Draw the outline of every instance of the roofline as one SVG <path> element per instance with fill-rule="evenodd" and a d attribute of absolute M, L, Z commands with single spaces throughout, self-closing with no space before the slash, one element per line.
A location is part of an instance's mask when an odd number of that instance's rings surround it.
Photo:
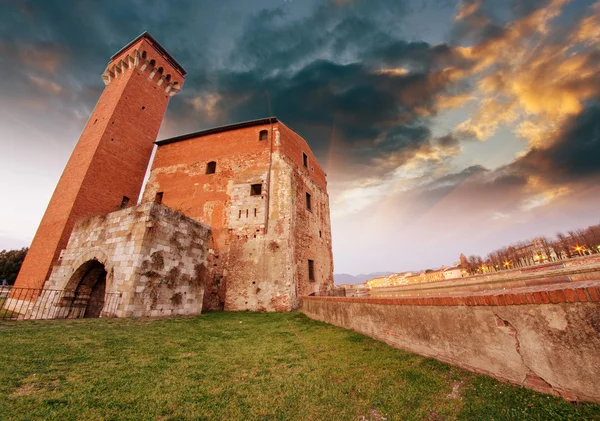
<path fill-rule="evenodd" d="M 141 39 L 144 38 L 148 39 L 155 49 L 165 57 L 169 63 L 175 67 L 184 77 L 187 73 L 184 69 L 171 54 L 169 54 L 163 46 L 153 37 L 146 31 L 145 31 L 122 48 L 116 53 L 111 57 L 111 61 L 120 55 L 135 43 Z"/>
<path fill-rule="evenodd" d="M 275 123 L 279 122 L 276 116 L 242 122 L 211 128 L 196 132 L 178 136 L 161 140 L 154 142 L 156 145 L 160 146 L 181 141 L 204 136 L 212 134 L 224 132 L 237 129 L 251 127 L 255 126 Z"/>

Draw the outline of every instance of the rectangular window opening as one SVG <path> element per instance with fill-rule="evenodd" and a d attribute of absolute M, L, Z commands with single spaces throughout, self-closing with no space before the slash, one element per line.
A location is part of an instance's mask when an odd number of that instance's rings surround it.
<path fill-rule="evenodd" d="M 157 192 L 155 196 L 155 203 L 160 204 L 162 204 L 163 196 L 164 193 L 162 192 Z"/>
<path fill-rule="evenodd" d="M 307 168 L 308 168 L 308 158 L 307 154 L 303 152 L 303 166 Z"/>
<path fill-rule="evenodd" d="M 322 233 L 323 232 L 319 231 L 319 238 L 322 238 Z"/>
<path fill-rule="evenodd" d="M 262 184 L 252 184 L 251 186 L 250 195 L 253 196 L 261 195 L 262 191 Z"/>
<path fill-rule="evenodd" d="M 246 218 L 250 217 L 249 216 L 249 211 L 247 208 L 246 213 Z"/>
<path fill-rule="evenodd" d="M 126 207 L 128 204 L 130 200 L 130 198 L 126 196 L 123 196 L 122 201 L 120 207 L 121 209 Z"/>
<path fill-rule="evenodd" d="M 314 260 L 310 259 L 308 259 L 308 275 L 309 281 L 315 281 L 315 275 L 314 264 Z"/>
<path fill-rule="evenodd" d="M 307 191 L 306 196 L 306 206 L 307 210 L 312 211 L 311 195 Z"/>
<path fill-rule="evenodd" d="M 254 208 L 254 217 L 258 216 L 257 215 L 257 208 Z"/>
<path fill-rule="evenodd" d="M 240 208 L 238 218 L 241 218 L 242 211 Z"/>

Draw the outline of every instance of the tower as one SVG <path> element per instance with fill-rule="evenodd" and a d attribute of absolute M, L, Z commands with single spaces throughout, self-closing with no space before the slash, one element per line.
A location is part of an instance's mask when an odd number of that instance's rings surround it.
<path fill-rule="evenodd" d="M 106 86 L 87 123 L 56 187 L 16 281 L 15 286 L 23 288 L 42 288 L 61 252 L 65 248 L 74 225 L 80 218 L 106 213 L 137 202 L 152 151 L 170 97 L 180 91 L 186 72 L 168 52 L 148 33 L 143 33 L 113 56 L 102 76 Z"/>

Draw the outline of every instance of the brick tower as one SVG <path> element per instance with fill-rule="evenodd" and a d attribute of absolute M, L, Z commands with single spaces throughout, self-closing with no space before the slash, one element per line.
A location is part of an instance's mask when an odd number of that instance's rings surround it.
<path fill-rule="evenodd" d="M 53 194 L 16 281 L 15 286 L 25 288 L 42 288 L 61 252 L 65 248 L 74 225 L 81 218 L 109 212 L 137 202 L 152 151 L 170 97 L 179 92 L 182 86 L 186 72 L 152 36 L 145 32 L 113 56 L 102 76 L 106 86 L 79 139 Z"/>

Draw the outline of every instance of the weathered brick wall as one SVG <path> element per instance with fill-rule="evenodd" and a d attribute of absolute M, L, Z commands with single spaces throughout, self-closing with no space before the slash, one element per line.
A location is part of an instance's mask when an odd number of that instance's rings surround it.
<path fill-rule="evenodd" d="M 232 310 L 285 311 L 298 307 L 298 293 L 311 293 L 333 284 L 328 199 L 325 184 L 325 176 L 304 140 L 281 123 L 274 122 L 201 135 L 178 141 L 159 145 L 144 196 L 144 202 L 153 200 L 158 192 L 162 192 L 164 204 L 212 227 L 214 252 L 209 261 L 209 275 L 214 281 L 205 296 L 205 308 Z M 307 282 L 307 258 L 315 259 L 317 282 Z M 306 212 L 305 191 L 313 192 L 314 212 Z M 309 155 L 311 170 L 301 168 L 303 151 Z M 251 184 L 261 184 L 261 195 L 250 195 Z M 215 174 L 206 174 L 207 163 L 216 162 Z M 268 139 L 259 141 L 259 133 L 265 129 L 268 133 Z"/>
<path fill-rule="evenodd" d="M 301 311 L 312 318 L 360 332 L 400 348 L 546 393 L 558 394 L 568 399 L 600 402 L 600 389 L 597 382 L 600 376 L 600 282 L 581 282 L 569 286 L 535 287 L 522 288 L 509 291 L 488 291 L 483 293 L 436 297 L 370 298 L 303 297 Z"/>
<path fill-rule="evenodd" d="M 119 293 L 120 299 L 115 314 L 119 317 L 163 316 L 201 313 L 210 240 L 210 229 L 204 225 L 166 207 L 153 203 L 141 205 L 86 219 L 77 224 L 67 246 L 47 283 L 47 289 L 75 290 L 81 280 L 78 269 L 91 260 L 101 262 L 107 271 L 106 284 L 106 294 Z"/>
<path fill-rule="evenodd" d="M 129 196 L 131 203 L 136 203 L 156 137 L 170 97 L 183 83 L 183 78 L 146 39 L 142 38 L 109 64 L 104 76 L 107 85 L 85 127 L 61 177 L 38 229 L 15 284 L 19 287 L 42 288 L 62 249 L 66 247 L 71 232 L 76 222 L 85 217 L 109 212 L 118 208 L 124 196 Z M 163 79 L 157 72 L 159 66 L 163 68 Z M 170 89 L 176 81 L 178 86 L 176 90 Z M 139 58 L 145 50 L 147 59 Z M 151 59 L 155 61 L 154 67 L 148 63 Z M 170 81 L 164 80 L 170 74 Z"/>
<path fill-rule="evenodd" d="M 326 188 L 325 174 L 319 165 L 305 140 L 280 122 L 279 127 L 281 135 L 281 145 L 280 150 L 283 158 L 291 166 L 293 207 L 291 247 L 293 248 L 297 296 L 309 295 L 313 293 L 327 291 L 333 289 L 333 261 L 331 237 L 329 199 Z M 309 279 L 309 271 L 308 262 L 310 258 L 314 263 L 314 280 Z M 307 200 L 306 193 L 310 194 L 311 209 L 307 209 Z M 303 152 L 308 156 L 308 165 L 304 167 Z"/>
<path fill-rule="evenodd" d="M 157 192 L 162 192 L 164 204 L 211 226 L 213 233 L 213 253 L 209 260 L 209 275 L 213 281 L 206 294 L 204 307 L 210 309 L 274 311 L 291 309 L 291 256 L 289 240 L 290 199 L 290 174 L 287 165 L 270 152 L 271 124 L 265 124 L 206 135 L 159 146 L 144 195 L 144 201 L 154 200 Z M 252 184 L 261 184 L 261 194 L 252 196 L 249 189 Z M 215 174 L 206 174 L 207 163 L 216 162 Z M 269 131 L 269 140 L 259 140 L 260 130 Z M 273 187 L 270 196 L 268 183 Z"/>

